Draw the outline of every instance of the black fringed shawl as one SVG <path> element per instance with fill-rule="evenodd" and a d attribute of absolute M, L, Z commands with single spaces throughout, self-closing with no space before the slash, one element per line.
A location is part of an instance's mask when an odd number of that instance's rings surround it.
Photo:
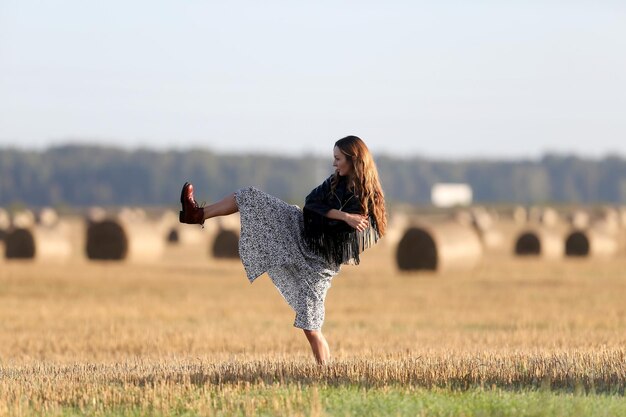
<path fill-rule="evenodd" d="M 361 233 L 342 220 L 329 219 L 326 215 L 330 209 L 335 209 L 350 213 L 362 213 L 361 203 L 359 197 L 349 190 L 347 177 L 339 177 L 339 181 L 335 190 L 331 192 L 331 182 L 333 174 L 319 186 L 312 191 L 306 198 L 303 211 L 304 221 L 305 239 L 312 251 L 322 256 L 330 262 L 337 264 L 350 263 L 359 264 L 359 254 L 378 241 L 379 235 L 374 219 L 370 215 L 369 222 L 370 226 Z"/>

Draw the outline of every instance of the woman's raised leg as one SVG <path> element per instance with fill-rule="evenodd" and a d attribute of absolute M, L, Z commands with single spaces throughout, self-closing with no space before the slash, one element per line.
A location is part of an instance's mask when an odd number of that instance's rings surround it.
<path fill-rule="evenodd" d="M 237 206 L 234 193 L 232 193 L 217 202 L 203 207 L 204 215 L 204 220 L 214 217 L 219 216 L 223 216 L 232 214 L 238 212 L 238 206 Z"/>
<path fill-rule="evenodd" d="M 193 192 L 193 185 L 186 182 L 182 189 L 180 199 L 182 207 L 179 217 L 180 223 L 193 224 L 203 224 L 206 219 L 218 216 L 222 216 L 232 214 L 239 211 L 233 193 L 225 197 L 221 200 L 205 207 L 200 207 L 195 200 Z"/>

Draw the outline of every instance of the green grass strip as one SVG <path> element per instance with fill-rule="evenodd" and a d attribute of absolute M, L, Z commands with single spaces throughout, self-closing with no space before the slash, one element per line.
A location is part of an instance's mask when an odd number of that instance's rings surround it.
<path fill-rule="evenodd" d="M 147 416 L 298 416 L 371 416 L 496 417 L 505 416 L 528 417 L 559 417 L 570 416 L 591 417 L 626 416 L 626 397 L 619 395 L 576 394 L 550 391 L 513 391 L 472 389 L 464 391 L 454 391 L 443 389 L 408 388 L 396 386 L 368 389 L 355 386 L 290 385 L 274 386 L 244 384 L 240 385 L 207 386 L 199 387 L 178 398 L 153 396 L 134 403 L 110 405 L 95 398 L 91 405 L 78 407 L 67 404 L 49 404 L 45 407 L 30 408 L 27 404 L 11 411 L 9 415 L 30 416 L 102 416 L 142 417 Z"/>

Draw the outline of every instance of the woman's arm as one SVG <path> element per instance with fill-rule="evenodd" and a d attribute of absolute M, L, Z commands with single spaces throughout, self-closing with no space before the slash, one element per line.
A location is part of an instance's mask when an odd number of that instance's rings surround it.
<path fill-rule="evenodd" d="M 331 219 L 340 220 L 346 222 L 350 226 L 355 229 L 359 231 L 363 231 L 367 228 L 369 224 L 368 217 L 360 214 L 354 213 L 349 213 L 345 212 L 335 209 L 331 209 L 326 213 L 326 217 Z"/>
<path fill-rule="evenodd" d="M 322 216 L 327 216 L 327 212 L 332 208 L 326 200 L 326 196 L 330 194 L 331 182 L 332 175 L 324 181 L 321 185 L 312 190 L 306 198 L 304 208 L 308 210 L 316 213 Z"/>

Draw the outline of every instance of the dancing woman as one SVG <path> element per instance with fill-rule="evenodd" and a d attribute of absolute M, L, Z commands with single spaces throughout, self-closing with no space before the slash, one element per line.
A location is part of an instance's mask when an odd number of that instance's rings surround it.
<path fill-rule="evenodd" d="M 296 313 L 294 326 L 303 330 L 310 344 L 314 357 L 319 364 L 325 364 L 331 359 L 328 344 L 321 331 L 325 313 L 324 302 L 331 280 L 339 271 L 341 263 L 359 263 L 359 254 L 386 233 L 386 213 L 384 195 L 379 181 L 377 169 L 371 154 L 363 141 L 355 136 L 348 136 L 335 143 L 333 151 L 335 172 L 307 196 L 303 210 L 252 187 L 240 189 L 213 204 L 201 208 L 194 199 L 192 183 L 185 183 L 181 193 L 180 223 L 201 224 L 209 218 L 241 212 L 241 227 L 239 253 L 250 283 L 266 272 L 283 297 Z"/>

